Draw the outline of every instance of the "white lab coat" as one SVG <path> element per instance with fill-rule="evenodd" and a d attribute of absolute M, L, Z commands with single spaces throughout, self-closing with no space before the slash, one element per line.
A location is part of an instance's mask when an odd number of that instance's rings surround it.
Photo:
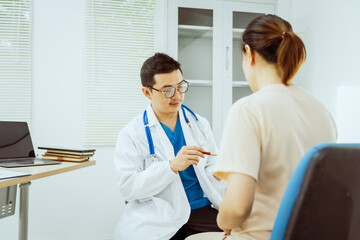
<path fill-rule="evenodd" d="M 173 147 L 157 118 L 150 104 L 147 108 L 148 120 L 155 150 L 155 152 L 161 161 L 153 163 L 144 170 L 144 160 L 149 154 L 149 148 L 142 116 L 135 117 L 120 133 L 117 142 L 114 157 L 118 180 L 118 186 L 123 197 L 128 203 L 124 206 L 124 211 L 114 233 L 114 240 L 168 240 L 187 222 L 191 211 L 179 174 L 175 174 L 170 167 L 169 161 L 175 157 Z M 197 166 L 194 165 L 195 172 L 206 197 L 211 201 L 213 207 L 218 208 L 221 201 L 221 194 L 225 187 L 225 183 L 217 181 L 213 176 L 215 157 L 205 155 L 205 158 L 201 158 Z M 198 115 L 198 124 L 207 139 L 207 144 L 203 146 L 204 150 L 217 153 L 217 149 L 210 126 L 207 120 Z M 197 145 L 189 127 L 184 118 L 181 109 L 179 115 L 182 128 L 187 146 Z M 198 127 L 192 114 L 185 110 L 192 127 Z"/>

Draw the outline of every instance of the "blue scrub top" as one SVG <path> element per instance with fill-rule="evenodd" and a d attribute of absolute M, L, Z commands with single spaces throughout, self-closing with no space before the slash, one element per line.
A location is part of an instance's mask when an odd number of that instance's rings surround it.
<path fill-rule="evenodd" d="M 198 209 L 211 204 L 208 198 L 204 197 L 204 194 L 194 170 L 193 166 L 191 164 L 188 168 L 183 171 L 179 171 L 180 177 L 182 181 L 188 200 L 192 210 Z M 186 145 L 185 139 L 183 133 L 179 117 L 178 115 L 175 130 L 174 132 L 167 126 L 160 122 L 160 123 L 169 139 L 173 146 L 175 157 L 182 147 Z"/>

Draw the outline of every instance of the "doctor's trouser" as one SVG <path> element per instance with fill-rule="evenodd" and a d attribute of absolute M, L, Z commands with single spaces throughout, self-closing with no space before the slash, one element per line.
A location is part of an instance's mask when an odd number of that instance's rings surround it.
<path fill-rule="evenodd" d="M 194 210 L 191 211 L 189 219 L 187 223 L 181 227 L 178 231 L 170 240 L 183 240 L 187 237 L 193 234 L 205 232 L 222 232 L 222 231 L 217 225 L 216 220 L 218 211 L 210 206 L 210 205 Z"/>

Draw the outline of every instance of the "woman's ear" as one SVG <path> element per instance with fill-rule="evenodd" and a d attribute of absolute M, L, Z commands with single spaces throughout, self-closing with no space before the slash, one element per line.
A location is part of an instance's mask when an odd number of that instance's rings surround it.
<path fill-rule="evenodd" d="M 245 47 L 245 56 L 249 58 L 250 65 L 254 65 L 255 63 L 255 54 L 254 52 L 248 44 L 246 44 Z"/>
<path fill-rule="evenodd" d="M 247 43 L 245 46 L 245 51 L 246 53 L 250 53 L 251 49 L 249 45 Z"/>
<path fill-rule="evenodd" d="M 149 88 L 147 87 L 142 87 L 142 91 L 146 98 L 147 97 L 150 101 L 152 98 L 151 93 Z"/>
<path fill-rule="evenodd" d="M 255 64 L 255 53 L 251 48 L 250 46 L 246 44 L 245 47 L 246 52 L 249 54 L 250 60 L 250 64 L 253 65 Z"/>

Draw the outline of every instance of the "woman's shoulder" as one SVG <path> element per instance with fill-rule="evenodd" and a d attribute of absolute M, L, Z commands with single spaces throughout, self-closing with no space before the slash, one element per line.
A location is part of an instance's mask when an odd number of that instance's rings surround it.
<path fill-rule="evenodd" d="M 271 104 L 271 102 L 279 98 L 285 98 L 296 95 L 300 95 L 304 96 L 305 95 L 310 97 L 311 96 L 307 91 L 300 87 L 295 85 L 292 85 L 286 86 L 282 84 L 272 84 L 263 88 L 258 91 L 240 99 L 235 103 L 240 106 L 242 105 L 257 104 L 261 103 L 262 104 Z"/>
<path fill-rule="evenodd" d="M 301 88 L 294 85 L 286 86 L 282 84 L 274 84 L 267 86 L 258 91 L 247 96 L 239 99 L 234 103 L 232 107 L 232 111 L 242 111 L 253 112 L 253 113 L 257 112 L 270 109 L 280 104 L 285 104 L 291 100 L 295 96 L 300 99 L 307 98 L 311 95 Z"/>

